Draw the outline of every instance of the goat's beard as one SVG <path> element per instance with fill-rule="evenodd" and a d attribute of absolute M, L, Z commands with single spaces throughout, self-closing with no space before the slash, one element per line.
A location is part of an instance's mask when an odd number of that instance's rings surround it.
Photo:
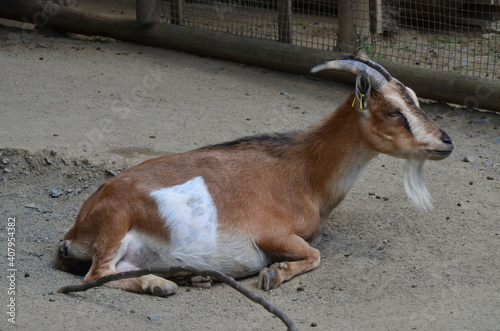
<path fill-rule="evenodd" d="M 425 185 L 423 174 L 423 167 L 426 159 L 415 158 L 411 158 L 406 161 L 404 169 L 404 186 L 407 194 L 410 200 L 418 207 L 426 211 L 431 210 L 433 207 L 430 195 Z"/>

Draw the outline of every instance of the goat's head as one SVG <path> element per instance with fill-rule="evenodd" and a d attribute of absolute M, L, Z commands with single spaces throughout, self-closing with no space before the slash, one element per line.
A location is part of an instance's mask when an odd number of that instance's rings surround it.
<path fill-rule="evenodd" d="M 354 100 L 351 107 L 356 112 L 361 133 L 365 141 L 372 150 L 408 160 L 405 175 L 405 187 L 409 196 L 416 204 L 424 209 L 432 208 L 428 194 L 423 181 L 423 163 L 427 160 L 442 160 L 451 154 L 454 148 L 454 144 L 448 135 L 441 129 L 420 109 L 418 100 L 414 92 L 392 76 L 380 65 L 368 59 L 357 56 L 350 56 L 343 59 L 330 61 L 319 65 L 311 69 L 311 73 L 327 70 L 349 72 L 357 75 Z"/>

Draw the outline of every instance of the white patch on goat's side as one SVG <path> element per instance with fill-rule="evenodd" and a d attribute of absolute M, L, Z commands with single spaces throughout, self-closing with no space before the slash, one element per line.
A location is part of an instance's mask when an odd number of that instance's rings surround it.
<path fill-rule="evenodd" d="M 216 253 L 217 245 L 217 211 L 207 187 L 202 177 L 196 177 L 180 185 L 160 189 L 155 191 L 150 194 L 155 200 L 157 204 L 160 216 L 165 220 L 165 224 L 168 228 L 171 234 L 172 256 L 176 257 L 176 253 L 179 254 L 178 259 L 185 260 L 185 257 L 209 257 Z M 178 252 L 175 248 L 179 248 Z"/>

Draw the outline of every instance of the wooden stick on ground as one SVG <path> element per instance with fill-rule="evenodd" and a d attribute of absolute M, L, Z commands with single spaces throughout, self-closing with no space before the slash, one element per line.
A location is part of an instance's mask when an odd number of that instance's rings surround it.
<path fill-rule="evenodd" d="M 153 274 L 164 277 L 171 277 L 180 274 L 184 274 L 188 273 L 207 277 L 211 277 L 230 286 L 254 302 L 260 304 L 267 310 L 282 320 L 287 327 L 289 331 L 294 331 L 298 329 L 286 314 L 263 298 L 255 294 L 232 278 L 220 272 L 213 270 L 199 270 L 195 268 L 187 267 L 172 267 L 170 268 L 152 268 L 118 273 L 106 276 L 95 280 L 80 284 L 64 286 L 58 289 L 58 293 L 65 293 L 83 291 L 92 288 L 97 287 L 109 282 L 123 279 L 143 276 L 149 274 Z"/>

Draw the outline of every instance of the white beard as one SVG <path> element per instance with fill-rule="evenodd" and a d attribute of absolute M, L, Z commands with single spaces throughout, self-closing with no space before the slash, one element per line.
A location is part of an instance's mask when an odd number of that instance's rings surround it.
<path fill-rule="evenodd" d="M 433 209 L 430 195 L 425 185 L 423 174 L 423 166 L 425 162 L 425 159 L 407 159 L 404 169 L 404 186 L 407 194 L 410 200 L 418 207 L 425 211 Z"/>

